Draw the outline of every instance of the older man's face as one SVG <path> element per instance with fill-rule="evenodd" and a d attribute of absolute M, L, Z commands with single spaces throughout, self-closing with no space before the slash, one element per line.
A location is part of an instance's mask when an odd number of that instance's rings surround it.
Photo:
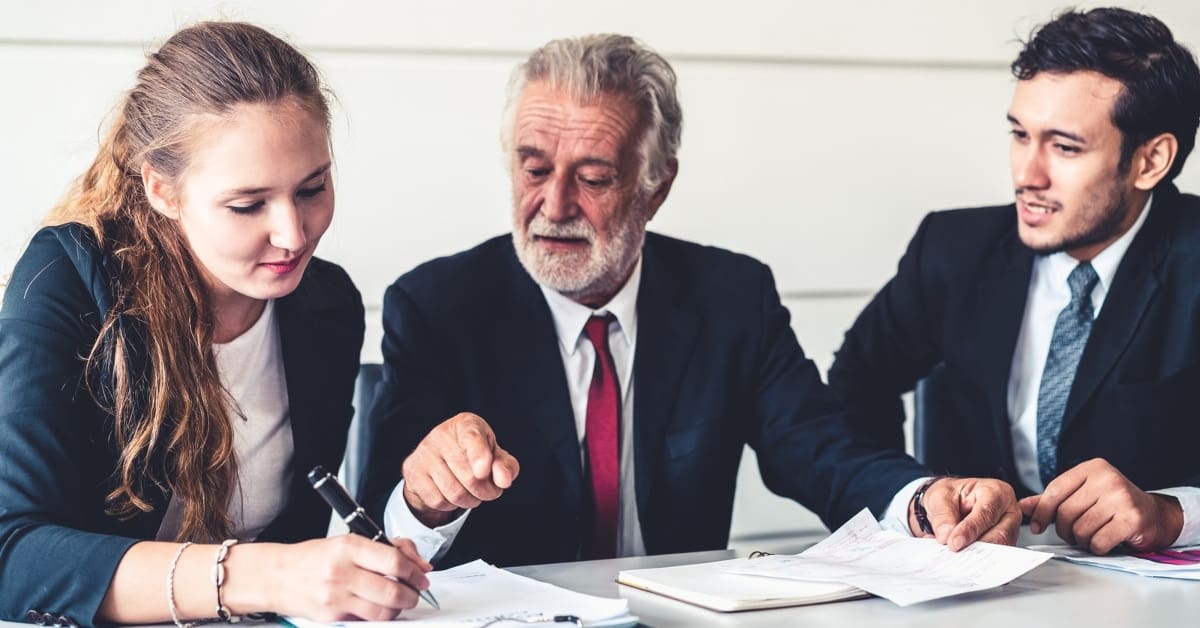
<path fill-rule="evenodd" d="M 563 91 L 553 89 L 541 81 L 526 86 L 517 105 L 513 137 L 512 172 L 514 204 L 514 241 L 520 261 L 535 280 L 579 302 L 596 308 L 609 300 L 626 281 L 641 252 L 646 224 L 653 212 L 646 196 L 639 188 L 638 139 L 641 128 L 636 106 L 621 95 L 605 94 L 585 105 Z"/>

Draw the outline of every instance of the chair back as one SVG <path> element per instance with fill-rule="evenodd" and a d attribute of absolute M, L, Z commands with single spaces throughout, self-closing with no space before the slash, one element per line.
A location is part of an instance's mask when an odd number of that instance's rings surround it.
<path fill-rule="evenodd" d="M 360 367 L 355 387 L 355 413 L 349 428 L 346 451 L 340 476 L 343 484 L 351 494 L 356 492 L 364 471 L 365 449 L 368 445 L 368 418 L 376 398 L 378 386 L 382 379 L 382 365 L 377 363 L 362 363 Z"/>
<path fill-rule="evenodd" d="M 929 375 L 917 382 L 914 393 L 914 456 L 918 461 L 936 471 L 942 472 L 953 467 L 955 458 L 953 435 L 956 431 L 950 423 L 953 419 L 953 411 L 948 398 L 945 364 L 937 364 Z"/>

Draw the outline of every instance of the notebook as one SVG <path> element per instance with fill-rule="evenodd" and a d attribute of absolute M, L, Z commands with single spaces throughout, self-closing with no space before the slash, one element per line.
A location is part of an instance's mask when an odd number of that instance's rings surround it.
<path fill-rule="evenodd" d="M 797 581 L 774 578 L 726 573 L 725 570 L 742 566 L 752 559 L 740 558 L 723 561 L 666 567 L 621 571 L 618 575 L 618 583 L 717 611 L 725 612 L 764 609 L 815 604 L 867 597 L 868 593 L 856 587 L 838 583 Z"/>

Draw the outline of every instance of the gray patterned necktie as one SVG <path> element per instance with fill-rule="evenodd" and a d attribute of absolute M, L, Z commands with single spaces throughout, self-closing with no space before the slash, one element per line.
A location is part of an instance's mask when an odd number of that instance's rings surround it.
<path fill-rule="evenodd" d="M 1092 327 L 1093 313 L 1091 294 L 1100 278 L 1089 262 L 1082 262 L 1073 269 L 1067 280 L 1071 293 L 1070 303 L 1062 309 L 1057 318 L 1040 385 L 1037 403 L 1037 445 L 1040 476 L 1044 487 L 1057 476 L 1057 446 L 1063 416 L 1079 361 Z"/>

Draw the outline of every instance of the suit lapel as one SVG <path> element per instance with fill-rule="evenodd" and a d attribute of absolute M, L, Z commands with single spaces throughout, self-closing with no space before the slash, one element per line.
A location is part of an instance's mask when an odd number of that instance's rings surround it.
<path fill-rule="evenodd" d="M 1114 276 L 1100 313 L 1095 320 L 1077 369 L 1062 420 L 1062 430 L 1065 431 L 1111 370 L 1132 339 L 1159 285 L 1157 271 L 1170 244 L 1169 227 L 1176 221 L 1178 191 L 1172 186 L 1168 185 L 1156 193 L 1151 213 L 1127 250 Z"/>
<path fill-rule="evenodd" d="M 315 447 L 321 446 L 314 434 L 315 425 L 310 412 L 322 406 L 319 397 L 323 388 L 319 382 L 308 381 L 306 377 L 313 370 L 300 367 L 305 364 L 313 364 L 319 354 L 320 330 L 311 328 L 302 310 L 303 304 L 298 301 L 298 294 L 276 300 L 275 306 L 288 399 L 289 424 L 293 435 L 293 445 L 294 467 L 305 473 L 317 457 Z"/>
<path fill-rule="evenodd" d="M 528 398 L 516 401 L 512 414 L 528 421 L 532 432 L 543 435 L 561 467 L 572 509 L 577 511 L 583 499 L 584 489 L 581 453 L 568 386 L 554 322 L 541 290 L 520 264 L 512 248 L 508 247 L 510 271 L 507 275 L 514 279 L 511 289 L 502 290 L 500 298 L 506 301 L 507 314 L 494 332 L 500 356 L 507 356 L 508 364 L 504 379 L 510 381 L 511 391 L 526 391 Z"/>
<path fill-rule="evenodd" d="M 979 276 L 975 303 L 978 310 L 968 315 L 976 320 L 993 322 L 989 324 L 972 326 L 978 335 L 965 346 L 978 346 L 978 367 L 980 371 L 996 441 L 1001 444 L 1002 452 L 1001 460 L 1012 461 L 1012 449 L 1008 403 L 1008 385 L 1013 355 L 1027 300 L 1029 281 L 1032 273 L 1033 253 L 1021 245 L 1016 235 L 1015 230 L 1000 245 Z"/>
<path fill-rule="evenodd" d="M 698 316 L 684 306 L 679 284 L 655 253 L 652 239 L 648 236 L 644 250 L 643 273 L 637 301 L 638 317 L 637 345 L 634 366 L 634 436 L 633 443 L 636 492 L 639 512 L 643 518 L 648 511 L 662 456 L 663 440 L 678 398 L 683 388 L 682 381 L 693 350 L 700 323 Z"/>

